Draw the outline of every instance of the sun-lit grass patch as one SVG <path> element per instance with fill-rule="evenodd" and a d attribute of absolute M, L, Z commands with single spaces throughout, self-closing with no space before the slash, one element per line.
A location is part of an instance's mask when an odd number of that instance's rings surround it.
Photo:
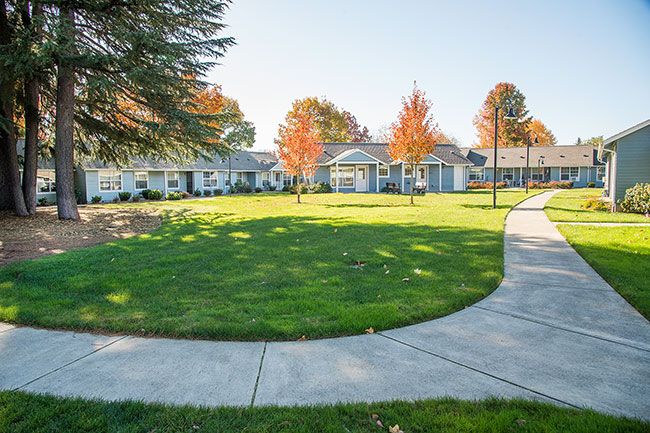
<path fill-rule="evenodd" d="M 602 188 L 582 188 L 561 191 L 551 198 L 545 205 L 545 212 L 551 221 L 566 222 L 643 222 L 650 223 L 650 219 L 641 214 L 637 214 L 618 212 L 613 213 L 606 210 L 589 210 L 581 207 L 589 197 L 601 197 L 603 190 Z"/>
<path fill-rule="evenodd" d="M 623 433 L 647 432 L 650 426 L 647 422 L 597 413 L 593 411 L 562 407 L 535 401 L 490 399 L 479 401 L 465 401 L 448 398 L 410 402 L 365 403 L 302 407 L 204 408 L 184 406 L 171 406 L 133 402 L 105 402 L 27 394 L 20 392 L 1 391 L 0 396 L 0 432 L 31 433 L 49 432 L 66 433 L 111 431 L 140 433 L 153 432 L 200 432 L 321 433 L 372 433 L 385 432 L 396 425 L 405 432 L 434 433 L 496 433 L 500 432 Z M 365 374 L 357 369 L 353 374 Z"/>
<path fill-rule="evenodd" d="M 607 227 L 567 225 L 558 225 L 559 230 L 576 250 L 595 270 L 643 315 L 650 321 L 650 227 L 637 226 L 627 227 Z"/>
<path fill-rule="evenodd" d="M 220 339 L 260 340 L 294 339 L 304 335 L 310 338 L 363 333 L 369 327 L 379 330 L 410 324 L 446 315 L 470 305 L 496 288 L 503 275 L 503 221 L 510 207 L 525 197 L 522 191 L 500 191 L 499 208 L 492 211 L 490 191 L 417 196 L 415 206 L 409 206 L 407 196 L 376 194 L 327 194 L 306 196 L 303 205 L 295 204 L 295 197 L 283 194 L 264 194 L 181 201 L 117 205 L 121 207 L 158 207 L 165 216 L 161 227 L 150 234 L 31 261 L 20 262 L 0 269 L 0 305 L 17 306 L 17 313 L 0 313 L 0 320 L 49 327 Z"/>

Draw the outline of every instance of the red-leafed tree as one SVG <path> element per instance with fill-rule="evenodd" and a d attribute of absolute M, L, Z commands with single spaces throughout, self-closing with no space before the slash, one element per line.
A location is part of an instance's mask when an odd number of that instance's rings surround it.
<path fill-rule="evenodd" d="M 498 121 L 498 147 L 525 147 L 528 136 L 528 128 L 531 121 L 526 105 L 524 94 L 513 83 L 499 82 L 488 94 L 482 106 L 472 122 L 476 128 L 478 140 L 474 147 L 485 148 L 494 148 L 494 118 L 495 106 L 499 106 Z M 504 118 L 510 105 L 518 119 L 515 120 Z"/>
<path fill-rule="evenodd" d="M 413 92 L 409 97 L 402 100 L 402 109 L 396 122 L 392 124 L 388 148 L 389 155 L 394 159 L 409 165 L 411 169 L 410 196 L 410 203 L 413 204 L 413 196 L 416 165 L 422 162 L 426 156 L 434 151 L 436 143 L 436 138 L 439 133 L 437 124 L 430 113 L 432 105 L 431 101 L 427 99 L 425 93 L 414 85 Z"/>
<path fill-rule="evenodd" d="M 278 155 L 282 162 L 284 169 L 294 176 L 298 177 L 297 194 L 297 201 L 301 204 L 301 190 L 304 182 L 309 178 L 313 177 L 318 166 L 317 161 L 323 150 L 319 133 L 313 118 L 309 113 L 299 112 L 292 115 L 287 115 L 286 120 L 286 125 L 280 125 L 278 133 L 279 137 L 276 141 L 278 148 Z"/>

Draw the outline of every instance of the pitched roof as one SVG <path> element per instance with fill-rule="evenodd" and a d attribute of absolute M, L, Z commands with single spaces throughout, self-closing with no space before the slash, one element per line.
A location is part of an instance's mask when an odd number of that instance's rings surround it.
<path fill-rule="evenodd" d="M 536 167 L 539 159 L 542 158 L 546 167 L 582 167 L 586 166 L 603 165 L 597 160 L 596 153 L 596 149 L 590 146 L 549 146 L 547 147 L 531 147 L 529 163 L 530 167 Z M 498 167 L 526 167 L 526 147 L 518 147 L 516 148 L 498 148 Z M 461 151 L 476 167 L 492 167 L 494 163 L 494 148 L 462 148 Z"/>
<path fill-rule="evenodd" d="M 394 162 L 388 153 L 388 145 L 385 143 L 356 143 L 349 142 L 345 143 L 323 143 L 323 153 L 318 159 L 318 163 L 322 165 L 326 164 L 338 156 L 345 152 L 357 149 L 362 151 L 384 163 L 388 164 Z M 432 155 L 439 159 L 444 163 L 450 165 L 470 165 L 473 163 L 466 158 L 458 147 L 452 144 L 437 144 Z"/>
<path fill-rule="evenodd" d="M 43 158 L 39 157 L 37 163 L 37 168 L 45 170 L 53 170 L 55 167 L 55 163 L 53 158 Z M 17 143 L 16 145 L 17 149 L 17 153 L 21 158 L 24 157 L 25 149 L 25 139 L 17 139 Z"/>
<path fill-rule="evenodd" d="M 624 137 L 633 133 L 650 125 L 650 118 L 633 126 L 623 131 L 608 138 L 603 141 L 603 145 L 606 146 Z"/>
<path fill-rule="evenodd" d="M 156 160 L 149 158 L 135 158 L 127 165 L 121 168 L 128 169 L 175 170 L 228 170 L 228 158 L 223 158 L 217 155 L 211 160 L 201 157 L 196 160 L 183 164 L 176 164 L 169 162 Z M 277 160 L 272 154 L 264 152 L 241 151 L 232 155 L 230 163 L 233 171 L 266 171 L 276 164 Z M 80 161 L 81 167 L 88 170 L 110 168 L 116 167 L 99 161 Z"/>

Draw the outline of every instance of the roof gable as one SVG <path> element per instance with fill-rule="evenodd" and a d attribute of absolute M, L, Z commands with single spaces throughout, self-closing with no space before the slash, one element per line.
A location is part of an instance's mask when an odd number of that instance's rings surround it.
<path fill-rule="evenodd" d="M 605 147 L 626 136 L 634 133 L 646 127 L 650 126 L 650 119 L 642 122 L 627 129 L 604 140 L 603 144 Z"/>

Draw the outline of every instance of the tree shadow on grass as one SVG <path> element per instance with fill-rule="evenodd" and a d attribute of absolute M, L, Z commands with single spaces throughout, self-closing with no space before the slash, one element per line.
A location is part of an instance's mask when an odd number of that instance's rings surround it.
<path fill-rule="evenodd" d="M 368 326 L 378 330 L 402 326 L 449 314 L 475 302 L 495 289 L 502 276 L 503 260 L 503 232 L 445 226 L 354 222 L 341 218 L 323 218 L 288 216 L 233 220 L 226 218 L 208 219 L 202 215 L 188 215 L 164 225 L 148 235 L 13 265 L 0 271 L 0 319 L 49 327 L 230 340 L 271 340 L 294 339 L 304 335 L 312 338 L 362 333 Z M 2 313 L 11 309 L 12 318 Z"/>

